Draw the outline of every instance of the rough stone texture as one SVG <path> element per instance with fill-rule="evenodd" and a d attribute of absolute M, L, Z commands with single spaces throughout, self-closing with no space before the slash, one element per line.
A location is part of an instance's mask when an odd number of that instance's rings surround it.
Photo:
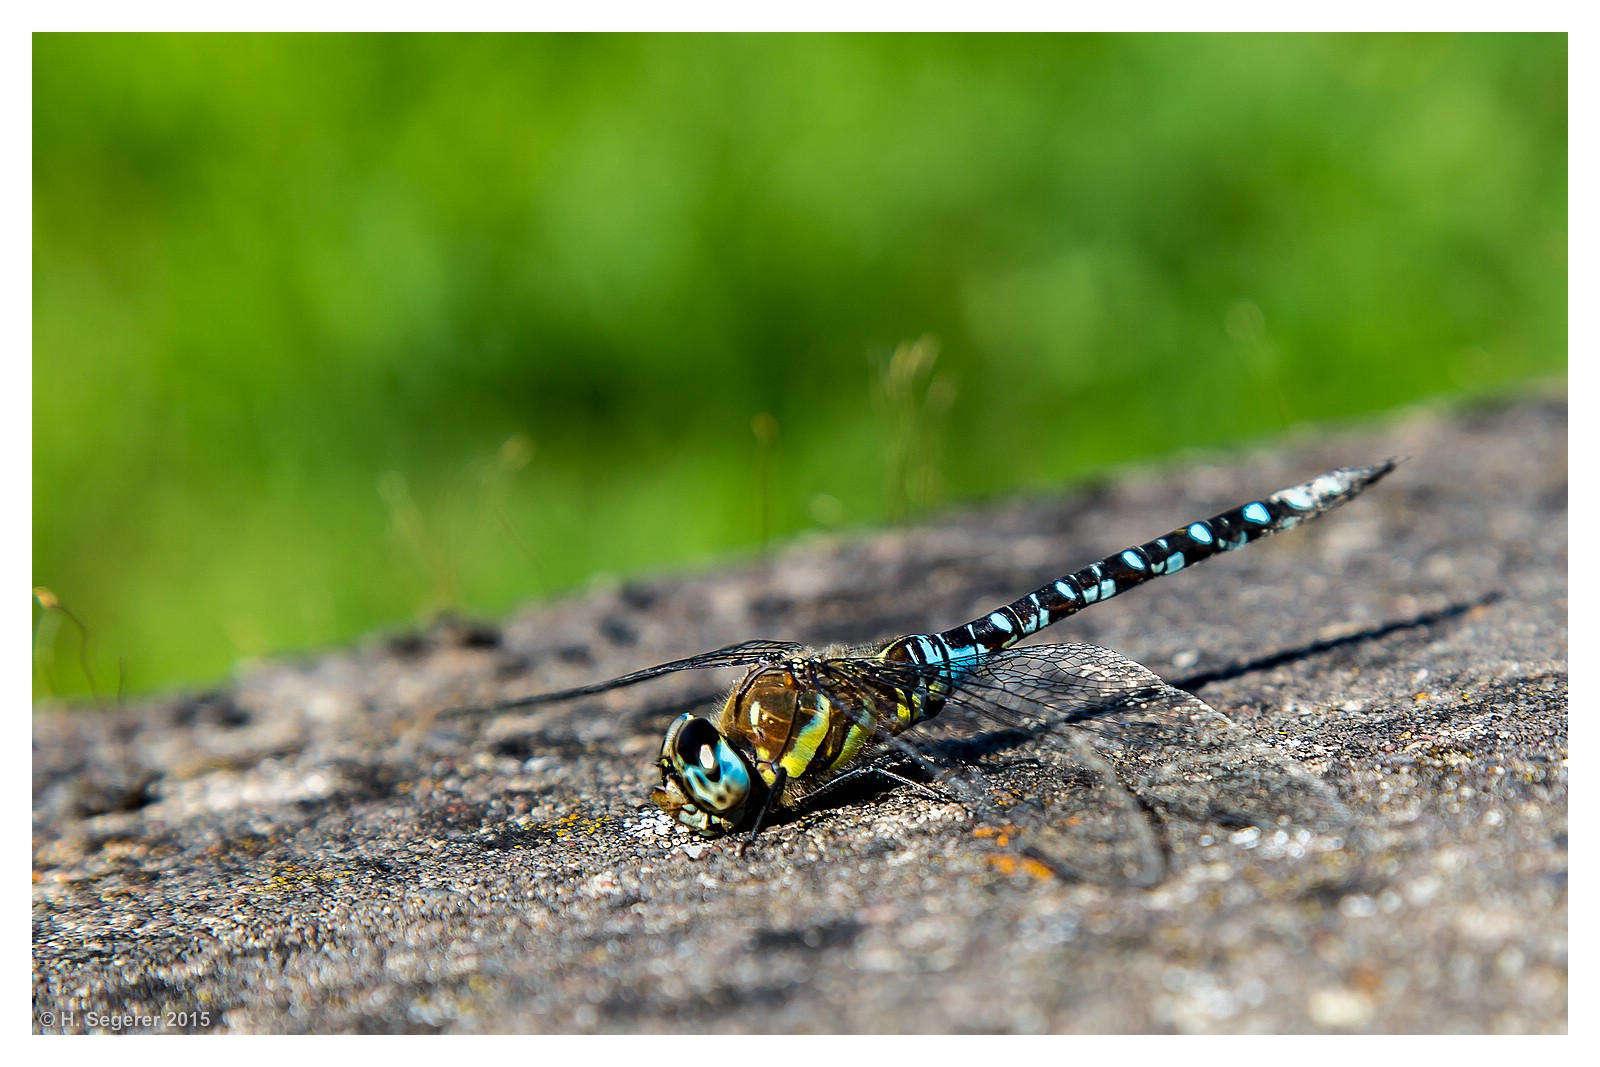
<path fill-rule="evenodd" d="M 1540 397 L 1470 411 L 1413 413 L 1385 425 L 1170 470 L 1135 472 L 1062 499 L 1015 502 L 880 536 L 806 541 L 765 561 L 717 573 L 614 587 L 521 613 L 500 627 L 454 623 L 305 661 L 252 666 L 224 690 L 97 714 L 46 710 L 33 721 L 33 1025 L 44 1032 L 111 1029 L 105 1014 L 157 1015 L 122 1028 L 260 1032 L 515 1031 L 1564 1031 L 1567 1025 L 1567 489 L 1565 400 Z M 441 709 L 580 683 L 754 636 L 845 642 L 955 624 L 1103 554 L 1325 469 L 1393 454 L 1413 457 L 1384 483 L 1320 522 L 1097 606 L 1047 636 L 1112 646 L 1200 696 L 1335 785 L 1358 819 L 1347 839 L 1305 849 L 1267 833 L 1166 820 L 1172 874 L 1150 891 L 1065 882 L 1042 874 L 952 803 L 903 786 L 835 800 L 768 829 L 751 847 L 688 838 L 644 806 L 661 728 L 689 697 L 711 696 L 721 680 L 692 674 L 559 707 L 454 716 Z"/>

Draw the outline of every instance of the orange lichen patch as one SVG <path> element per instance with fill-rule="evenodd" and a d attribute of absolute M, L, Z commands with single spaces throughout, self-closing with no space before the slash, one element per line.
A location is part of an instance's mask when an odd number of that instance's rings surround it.
<path fill-rule="evenodd" d="M 1384 973 L 1382 968 L 1366 962 L 1359 962 L 1351 971 L 1348 977 L 1348 985 L 1360 994 L 1369 998 L 1375 999 L 1381 994 L 1384 984 Z"/>
<path fill-rule="evenodd" d="M 985 856 L 987 862 L 1007 877 L 1020 873 L 1028 874 L 1039 880 L 1049 880 L 1055 876 L 1050 868 L 1036 860 L 1013 853 L 1001 853 Z M 973 830 L 974 837 L 992 841 L 1001 848 L 1008 848 L 1016 831 L 1016 826 L 1006 825 L 998 827 L 979 826 Z"/>
<path fill-rule="evenodd" d="M 987 857 L 988 862 L 1002 874 L 1009 877 L 1018 873 L 1025 873 L 1040 881 L 1047 881 L 1054 877 L 1053 872 L 1045 865 L 1033 859 L 1007 853 Z"/>

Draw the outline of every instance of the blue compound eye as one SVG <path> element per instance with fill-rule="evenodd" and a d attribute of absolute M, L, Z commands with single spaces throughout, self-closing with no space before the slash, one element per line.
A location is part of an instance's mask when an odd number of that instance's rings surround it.
<path fill-rule="evenodd" d="M 711 781 L 718 781 L 721 777 L 722 760 L 716 752 L 727 745 L 722 736 L 710 722 L 703 718 L 692 718 L 678 731 L 674 744 L 674 762 L 681 767 L 693 767 Z"/>
<path fill-rule="evenodd" d="M 686 718 L 669 733 L 665 747 L 669 773 L 677 780 L 686 796 L 696 808 L 704 812 L 725 816 L 735 814 L 745 806 L 752 791 L 751 776 L 748 763 L 726 740 L 708 720 L 701 718 Z"/>

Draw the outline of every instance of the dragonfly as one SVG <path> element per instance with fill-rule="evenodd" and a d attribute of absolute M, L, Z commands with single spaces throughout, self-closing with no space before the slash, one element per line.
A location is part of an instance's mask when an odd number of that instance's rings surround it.
<path fill-rule="evenodd" d="M 681 672 L 720 668 L 745 669 L 712 718 L 685 710 L 666 729 L 656 766 L 661 780 L 649 798 L 678 824 L 710 839 L 748 828 L 752 839 L 771 819 L 870 774 L 918 786 L 894 768 L 910 763 L 980 819 L 1015 831 L 1022 852 L 1067 879 L 1152 886 L 1165 877 L 1166 857 L 1146 809 L 1227 825 L 1336 831 L 1351 818 L 1334 790 L 1300 763 L 1282 755 L 1226 716 L 1115 651 L 1083 643 L 1018 645 L 1024 638 L 1139 585 L 1316 519 L 1351 499 L 1394 469 L 1403 456 L 1367 466 L 1340 468 L 1107 556 L 957 627 L 864 645 L 817 648 L 790 641 L 752 640 L 653 666 L 601 682 L 487 705 L 494 710 L 573 700 Z M 1001 771 L 982 771 L 999 758 Z"/>

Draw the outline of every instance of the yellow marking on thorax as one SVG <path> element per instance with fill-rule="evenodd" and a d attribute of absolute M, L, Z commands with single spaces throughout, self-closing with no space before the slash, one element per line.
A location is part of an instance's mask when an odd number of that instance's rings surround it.
<path fill-rule="evenodd" d="M 846 734 L 839 754 L 832 762 L 832 768 L 842 768 L 852 762 L 865 743 L 872 735 L 872 731 L 869 727 L 858 721 L 852 724 Z"/>
<path fill-rule="evenodd" d="M 829 730 L 832 708 L 831 703 L 824 694 L 818 693 L 816 697 L 816 708 L 808 713 L 806 722 L 779 763 L 791 778 L 800 778 L 810 766 Z M 801 712 L 797 702 L 796 713 Z"/>

